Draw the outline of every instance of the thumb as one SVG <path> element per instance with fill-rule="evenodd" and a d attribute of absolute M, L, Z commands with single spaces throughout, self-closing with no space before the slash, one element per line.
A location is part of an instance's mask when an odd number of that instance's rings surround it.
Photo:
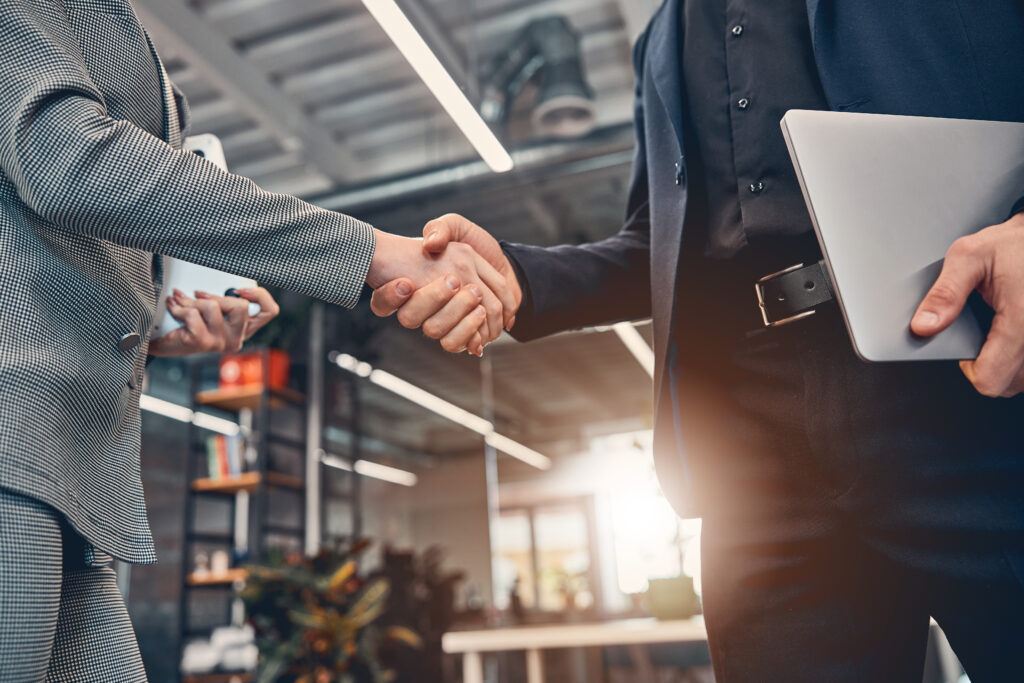
<path fill-rule="evenodd" d="M 914 334 L 925 337 L 931 337 L 946 329 L 958 318 L 971 294 L 985 277 L 986 268 L 984 260 L 970 249 L 955 245 L 948 253 L 940 276 L 920 305 L 911 322 L 911 329 Z"/>
<path fill-rule="evenodd" d="M 387 283 L 374 291 L 371 300 L 371 309 L 376 316 L 387 317 L 395 313 L 412 295 L 415 289 L 411 280 L 400 278 Z"/>
<path fill-rule="evenodd" d="M 449 243 L 455 241 L 461 241 L 468 221 L 464 218 L 456 214 L 449 214 L 428 222 L 423 229 L 424 241 L 424 249 L 427 253 L 436 254 L 442 253 Z"/>

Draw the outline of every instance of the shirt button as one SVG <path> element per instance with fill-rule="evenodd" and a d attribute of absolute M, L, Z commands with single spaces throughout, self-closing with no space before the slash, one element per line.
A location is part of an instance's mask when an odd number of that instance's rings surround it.
<path fill-rule="evenodd" d="M 732 35 L 738 37 L 742 35 L 744 31 L 744 27 L 741 25 L 735 25 L 731 31 Z"/>
<path fill-rule="evenodd" d="M 756 195 L 761 193 L 765 190 L 765 185 L 763 181 L 757 181 L 749 185 L 749 192 Z"/>
<path fill-rule="evenodd" d="M 748 109 L 751 103 L 749 98 L 742 98 L 737 101 L 736 105 L 738 109 L 743 110 Z"/>

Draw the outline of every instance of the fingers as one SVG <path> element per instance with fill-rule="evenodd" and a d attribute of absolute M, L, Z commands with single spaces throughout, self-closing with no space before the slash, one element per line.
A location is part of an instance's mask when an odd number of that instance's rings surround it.
<path fill-rule="evenodd" d="M 414 288 L 410 280 L 402 278 L 390 282 L 375 290 L 371 299 L 371 309 L 374 314 L 380 317 L 389 317 L 405 304 L 413 294 Z"/>
<path fill-rule="evenodd" d="M 480 331 L 485 337 L 485 344 L 489 343 L 497 339 L 501 335 L 503 328 L 503 308 L 501 303 L 497 296 L 488 287 L 482 287 L 482 304 L 486 313 L 486 320 Z"/>
<path fill-rule="evenodd" d="M 259 313 L 249 318 L 244 335 L 245 339 L 249 339 L 259 330 L 280 314 L 280 307 L 269 291 L 261 287 L 241 288 L 235 290 L 236 295 L 247 301 L 258 304 L 260 308 Z"/>
<path fill-rule="evenodd" d="M 976 361 L 965 361 L 961 363 L 961 368 L 978 392 L 989 397 L 1011 397 L 1021 392 L 1021 377 L 1024 366 L 1024 338 L 1019 331 L 1024 328 L 1024 317 L 1006 312 L 999 312 L 996 316 L 986 341 Z"/>
<path fill-rule="evenodd" d="M 440 341 L 442 348 L 451 353 L 457 353 L 469 348 L 477 355 L 482 355 L 483 349 L 483 341 L 479 334 L 480 327 L 484 324 L 487 317 L 486 309 L 482 305 L 476 307 L 470 314 L 465 317 L 446 335 Z"/>
<path fill-rule="evenodd" d="M 518 304 L 515 297 L 508 285 L 506 278 L 499 273 L 492 265 L 478 254 L 474 253 L 474 256 L 478 274 L 482 280 L 497 298 L 502 308 L 500 312 L 501 322 L 499 329 L 511 330 Z"/>
<path fill-rule="evenodd" d="M 175 290 L 174 295 L 177 303 L 181 305 L 191 305 L 200 315 L 210 339 L 204 346 L 204 350 L 215 351 L 225 351 L 227 337 L 225 320 L 218 301 L 210 299 L 191 299 L 179 290 Z"/>
<path fill-rule="evenodd" d="M 224 324 L 224 350 L 231 351 L 237 351 L 241 349 L 246 339 L 245 335 L 250 318 L 249 313 L 250 302 L 241 298 L 229 296 L 217 296 L 206 292 L 196 291 L 195 295 L 198 300 L 207 301 L 218 306 L 223 316 Z"/>
<path fill-rule="evenodd" d="M 409 329 L 416 329 L 422 326 L 427 319 L 433 316 L 441 310 L 452 300 L 462 287 L 461 279 L 451 274 L 447 274 L 414 292 L 405 304 L 398 311 L 398 319 L 400 324 Z"/>
<path fill-rule="evenodd" d="M 196 302 L 188 297 L 170 296 L 167 300 L 167 309 L 175 319 L 182 323 L 182 327 L 174 333 L 182 337 L 182 346 L 190 352 L 200 352 L 217 351 L 222 341 L 213 336 L 207 326 L 204 317 L 196 306 Z"/>
<path fill-rule="evenodd" d="M 483 355 L 485 345 L 482 336 L 478 330 L 473 336 L 467 347 L 468 352 L 481 358 Z"/>
<path fill-rule="evenodd" d="M 456 214 L 448 214 L 439 218 L 432 220 L 425 225 L 423 232 L 424 239 L 423 248 L 427 253 L 436 254 L 443 252 L 448 243 L 454 241 L 459 241 L 463 234 L 471 224 L 467 219 Z"/>
<path fill-rule="evenodd" d="M 940 276 L 919 307 L 911 323 L 911 330 L 919 336 L 930 337 L 948 328 L 959 316 L 969 296 L 984 279 L 987 272 L 986 259 L 980 254 L 978 239 L 973 236 L 957 240 L 948 252 Z"/>
<path fill-rule="evenodd" d="M 468 315 L 481 305 L 483 300 L 483 293 L 477 285 L 470 284 L 464 287 L 439 311 L 427 319 L 422 325 L 423 334 L 432 339 L 440 340 L 447 335 Z"/>

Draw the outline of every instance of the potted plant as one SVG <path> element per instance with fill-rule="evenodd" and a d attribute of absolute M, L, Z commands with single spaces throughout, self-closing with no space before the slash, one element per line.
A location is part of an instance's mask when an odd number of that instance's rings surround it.
<path fill-rule="evenodd" d="M 386 627 L 377 624 L 387 605 L 389 585 L 385 578 L 364 578 L 359 571 L 358 560 L 368 546 L 368 542 L 360 541 L 349 547 L 327 549 L 312 558 L 299 553 L 273 553 L 267 563 L 249 567 L 249 576 L 242 594 L 249 620 L 255 631 L 260 660 L 256 683 L 374 683 L 391 679 L 389 673 L 380 663 L 378 653 L 382 646 L 412 648 L 420 647 L 419 638 L 412 631 L 397 624 Z"/>

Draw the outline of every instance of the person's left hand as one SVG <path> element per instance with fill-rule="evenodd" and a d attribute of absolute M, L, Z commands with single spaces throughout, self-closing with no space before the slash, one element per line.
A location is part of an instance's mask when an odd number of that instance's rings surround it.
<path fill-rule="evenodd" d="M 977 289 L 996 314 L 987 339 L 977 359 L 960 363 L 963 372 L 981 394 L 991 397 L 1011 397 L 1024 392 L 1024 214 L 1018 214 L 1006 222 L 957 240 L 949 250 L 940 276 L 920 306 L 911 323 L 911 330 L 919 336 L 931 337 L 948 328 L 959 316 L 972 292 Z"/>
<path fill-rule="evenodd" d="M 253 334 L 279 314 L 279 306 L 267 290 L 257 287 L 237 290 L 238 297 L 217 296 L 203 292 L 196 292 L 195 300 L 177 289 L 167 300 L 168 311 L 183 326 L 151 342 L 148 353 L 153 356 L 169 357 L 211 352 L 238 351 Z M 255 316 L 249 316 L 249 302 L 259 303 L 261 311 Z"/>

